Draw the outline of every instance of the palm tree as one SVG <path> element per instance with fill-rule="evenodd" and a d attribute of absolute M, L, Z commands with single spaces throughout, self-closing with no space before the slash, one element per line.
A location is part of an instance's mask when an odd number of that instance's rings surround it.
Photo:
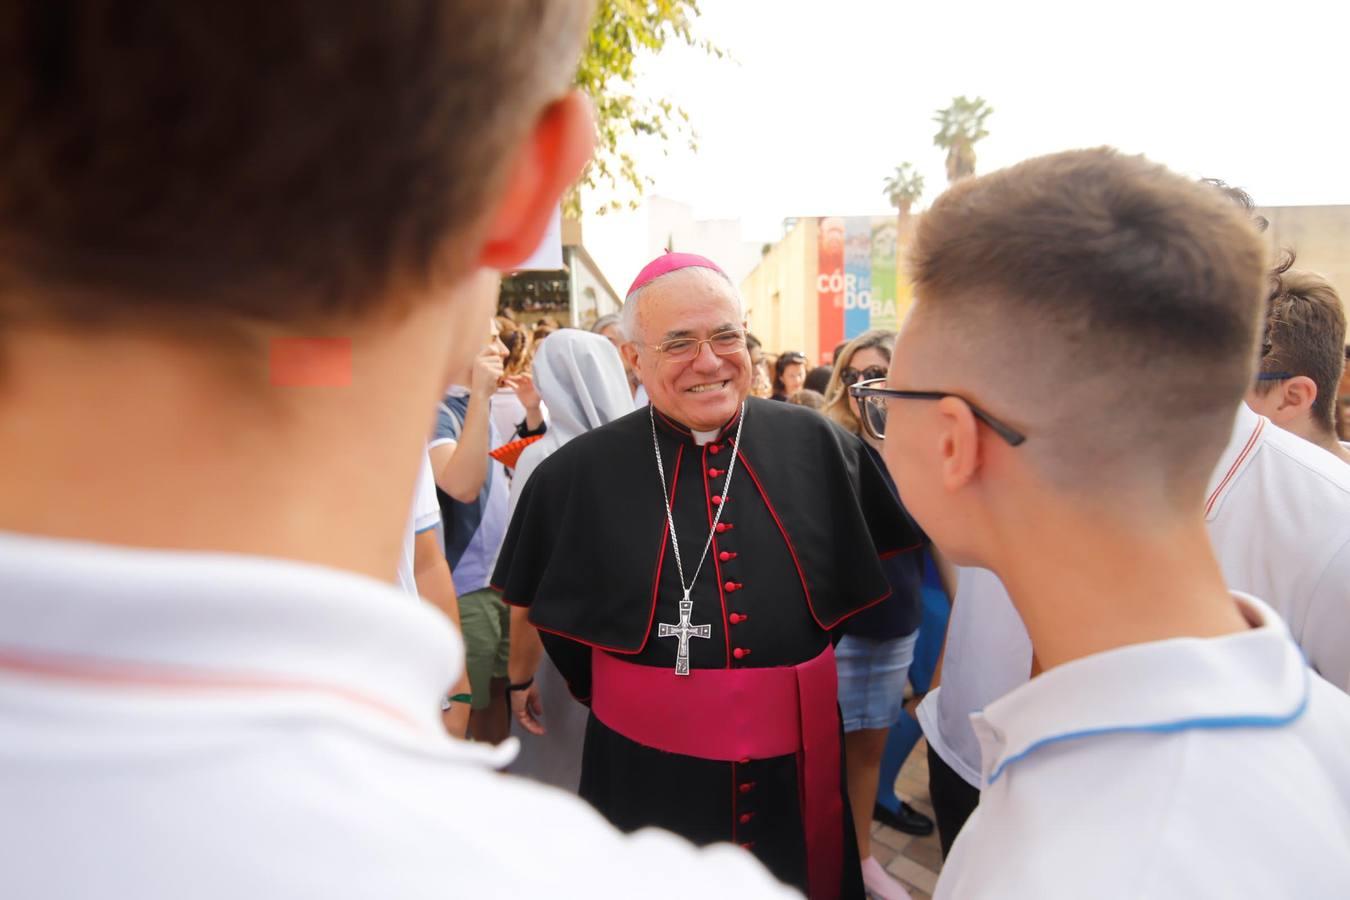
<path fill-rule="evenodd" d="M 976 160 L 974 144 L 989 135 L 984 126 L 987 118 L 993 111 L 981 97 L 969 99 L 963 95 L 955 98 L 949 107 L 937 111 L 932 119 L 941 126 L 934 138 L 934 144 L 947 152 L 946 167 L 949 183 L 974 174 Z"/>
<path fill-rule="evenodd" d="M 892 206 L 896 208 L 901 220 L 908 216 L 914 203 L 920 199 L 924 190 L 924 178 L 909 161 L 896 167 L 894 174 L 885 178 L 883 184 L 883 192 Z"/>

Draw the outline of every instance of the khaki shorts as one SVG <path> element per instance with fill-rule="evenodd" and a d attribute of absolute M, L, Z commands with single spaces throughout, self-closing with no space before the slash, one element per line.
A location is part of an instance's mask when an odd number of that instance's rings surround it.
<path fill-rule="evenodd" d="M 508 672 L 510 610 L 497 593 L 488 587 L 459 597 L 461 628 L 466 648 L 466 666 L 472 689 L 472 709 L 479 710 L 487 708 L 491 701 L 490 688 L 492 678 L 506 679 Z"/>

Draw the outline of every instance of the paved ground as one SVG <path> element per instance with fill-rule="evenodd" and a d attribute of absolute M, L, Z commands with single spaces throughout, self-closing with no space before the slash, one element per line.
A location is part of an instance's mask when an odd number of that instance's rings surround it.
<path fill-rule="evenodd" d="M 928 837 L 920 838 L 905 834 L 873 822 L 873 855 L 908 888 L 914 900 L 930 900 L 942 863 L 940 846 L 936 832 Z M 920 741 L 908 759 L 897 781 L 897 790 L 900 796 L 917 809 L 931 817 L 933 813 L 928 792 L 927 750 L 926 743 Z"/>

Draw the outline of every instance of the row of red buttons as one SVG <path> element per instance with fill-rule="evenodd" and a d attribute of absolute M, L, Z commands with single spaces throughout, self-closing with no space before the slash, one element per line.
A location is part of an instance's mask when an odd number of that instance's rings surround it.
<path fill-rule="evenodd" d="M 728 579 L 722 586 L 725 593 L 733 593 L 742 589 L 745 585 Z M 722 549 L 717 555 L 722 563 L 738 558 L 739 553 Z M 727 617 L 730 623 L 735 626 L 749 619 L 748 615 L 734 612 Z M 738 647 L 731 651 L 735 659 L 743 659 L 751 654 L 751 649 Z M 719 478 L 728 471 L 711 466 L 707 470 L 708 478 Z M 715 529 L 718 534 L 722 534 L 733 529 L 734 525 L 728 522 L 719 522 Z M 712 495 L 710 499 L 712 503 L 721 506 L 727 498 L 721 495 Z M 706 450 L 715 455 L 720 452 L 721 446 L 717 444 L 708 444 Z M 743 817 L 743 822 L 750 821 Z"/>

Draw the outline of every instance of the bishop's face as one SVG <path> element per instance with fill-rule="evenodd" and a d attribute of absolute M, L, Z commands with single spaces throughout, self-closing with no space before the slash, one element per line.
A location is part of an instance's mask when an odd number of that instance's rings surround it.
<path fill-rule="evenodd" d="M 749 393 L 753 374 L 750 358 L 742 340 L 731 352 L 717 352 L 717 347 L 725 351 L 727 342 L 699 344 L 691 359 L 677 359 L 657 348 L 682 339 L 705 341 L 717 335 L 743 331 L 744 325 L 732 286 L 721 275 L 704 268 L 683 268 L 658 279 L 646 287 L 638 302 L 636 342 L 625 347 L 625 354 L 646 389 L 652 405 L 662 413 L 695 431 L 718 430 L 734 416 Z"/>

